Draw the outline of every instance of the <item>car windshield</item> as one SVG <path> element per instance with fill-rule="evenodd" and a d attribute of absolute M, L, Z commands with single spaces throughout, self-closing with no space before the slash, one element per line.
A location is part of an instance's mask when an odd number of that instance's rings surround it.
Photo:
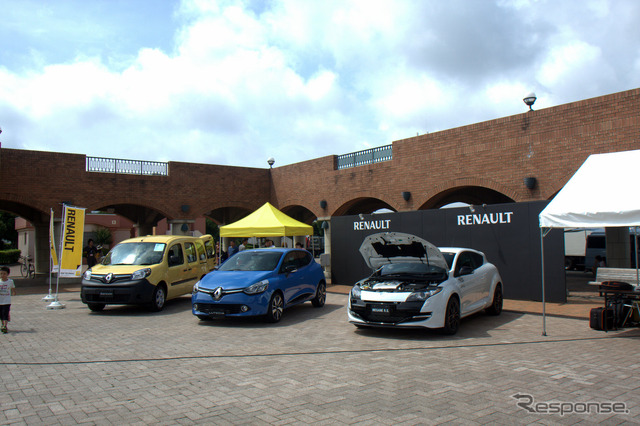
<path fill-rule="evenodd" d="M 139 243 L 126 243 L 116 245 L 105 257 L 102 264 L 107 265 L 151 265 L 161 263 L 166 245 L 163 243 L 137 242 Z"/>
<path fill-rule="evenodd" d="M 451 269 L 455 257 L 455 253 L 447 252 L 442 251 L 442 254 L 446 262 L 449 267 L 449 269 Z"/>
<path fill-rule="evenodd" d="M 421 276 L 428 275 L 439 275 L 447 272 L 444 269 L 438 266 L 414 262 L 416 263 L 399 263 L 387 264 L 382 267 L 380 271 L 380 276 L 403 275 Z"/>
<path fill-rule="evenodd" d="M 230 258 L 222 264 L 219 270 L 224 271 L 271 271 L 276 268 L 283 253 L 269 250 L 262 250 L 260 251 L 245 251 L 238 253 Z"/>

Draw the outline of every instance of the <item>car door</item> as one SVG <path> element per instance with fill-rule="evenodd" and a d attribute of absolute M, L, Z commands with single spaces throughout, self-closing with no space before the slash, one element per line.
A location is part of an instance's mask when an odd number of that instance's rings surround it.
<path fill-rule="evenodd" d="M 185 256 L 187 264 L 187 268 L 185 268 L 183 277 L 179 285 L 182 294 L 190 292 L 195 284 L 203 274 L 198 251 L 194 242 L 185 241 L 184 243 Z"/>
<path fill-rule="evenodd" d="M 304 275 L 299 269 L 299 259 L 296 251 L 293 251 L 286 254 L 284 258 L 280 269 L 281 287 L 284 294 L 285 302 L 287 304 L 295 300 L 302 292 Z M 290 269 L 290 273 L 286 271 Z"/>
<path fill-rule="evenodd" d="M 169 298 L 176 297 L 179 293 L 180 289 L 177 286 L 181 281 L 188 266 L 185 261 L 183 248 L 181 243 L 178 242 L 171 245 L 168 250 L 167 257 L 168 266 L 167 271 L 167 288 Z"/>
<path fill-rule="evenodd" d="M 474 273 L 476 267 L 474 259 L 471 252 L 467 251 L 461 251 L 456 260 L 456 264 L 454 270 L 454 275 L 460 289 L 461 307 L 461 312 L 463 315 L 475 309 L 476 304 L 479 302 L 481 290 L 481 280 L 479 280 L 477 274 Z"/>

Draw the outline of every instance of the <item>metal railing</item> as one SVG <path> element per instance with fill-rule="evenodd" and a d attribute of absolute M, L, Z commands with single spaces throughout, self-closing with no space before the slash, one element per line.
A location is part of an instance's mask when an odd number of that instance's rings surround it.
<path fill-rule="evenodd" d="M 93 172 L 111 173 L 124 174 L 158 176 L 168 176 L 168 163 L 148 161 L 131 160 L 95 157 L 86 157 L 86 172 Z"/>
<path fill-rule="evenodd" d="M 385 146 L 379 147 L 342 155 L 338 156 L 337 161 L 337 168 L 342 169 L 392 160 L 392 145 L 387 145 Z"/>

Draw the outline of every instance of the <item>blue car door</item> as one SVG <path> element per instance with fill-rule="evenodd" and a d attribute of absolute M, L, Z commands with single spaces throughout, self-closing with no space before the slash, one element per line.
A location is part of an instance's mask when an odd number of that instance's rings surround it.
<path fill-rule="evenodd" d="M 281 266 L 280 270 L 281 288 L 284 294 L 285 303 L 288 304 L 302 294 L 304 290 L 304 272 L 299 269 L 299 256 L 297 256 L 297 252 L 293 251 L 286 254 Z"/>

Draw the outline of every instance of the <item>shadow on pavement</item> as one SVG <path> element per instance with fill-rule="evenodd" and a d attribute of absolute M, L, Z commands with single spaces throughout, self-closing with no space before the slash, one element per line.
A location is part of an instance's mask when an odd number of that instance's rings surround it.
<path fill-rule="evenodd" d="M 500 328 L 509 323 L 522 317 L 524 314 L 520 313 L 503 311 L 500 316 L 491 316 L 484 313 L 478 313 L 462 319 L 460 325 L 458 332 L 454 335 L 443 335 L 438 329 L 416 328 L 389 328 L 367 327 L 358 328 L 354 327 L 356 333 L 364 336 L 383 339 L 394 339 L 418 341 L 431 340 L 456 340 L 470 338 L 475 338 L 490 337 L 489 331 Z"/>
<path fill-rule="evenodd" d="M 247 317 L 225 318 L 206 320 L 200 320 L 199 324 L 203 326 L 210 326 L 230 328 L 240 327 L 241 328 L 268 328 L 287 327 L 307 321 L 318 319 L 344 307 L 344 305 L 326 303 L 323 307 L 317 308 L 313 307 L 309 301 L 301 304 L 285 309 L 281 320 L 277 323 L 266 323 L 262 316 Z"/>

